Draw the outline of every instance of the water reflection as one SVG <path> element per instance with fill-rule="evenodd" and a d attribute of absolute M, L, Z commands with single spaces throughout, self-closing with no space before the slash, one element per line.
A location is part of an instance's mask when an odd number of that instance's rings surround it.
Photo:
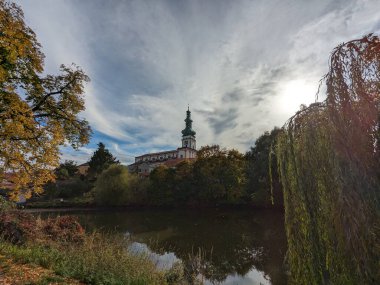
<path fill-rule="evenodd" d="M 284 274 L 283 261 L 286 249 L 286 243 L 282 213 L 269 211 L 235 210 L 132 210 L 127 211 L 93 211 L 69 213 L 78 216 L 82 222 L 89 230 L 94 229 L 114 230 L 130 234 L 136 242 L 132 245 L 136 250 L 151 251 L 159 266 L 169 266 L 180 258 L 184 263 L 191 262 L 189 256 L 197 255 L 200 249 L 203 272 L 208 284 L 286 284 L 286 275 Z"/>

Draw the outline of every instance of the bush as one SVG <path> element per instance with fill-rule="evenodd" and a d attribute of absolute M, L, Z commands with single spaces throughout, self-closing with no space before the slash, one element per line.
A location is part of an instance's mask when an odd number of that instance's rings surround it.
<path fill-rule="evenodd" d="M 79 242 L 83 241 L 85 232 L 83 227 L 79 223 L 75 217 L 71 216 L 59 216 L 55 218 L 49 218 L 43 221 L 42 233 L 50 239 L 55 241 L 68 242 Z"/>
<path fill-rule="evenodd" d="M 15 208 L 15 203 L 12 202 L 7 200 L 2 196 L 0 194 L 0 212 L 10 210 Z"/>
<path fill-rule="evenodd" d="M 36 219 L 33 215 L 16 210 L 4 212 L 0 215 L 0 238 L 1 238 L 14 244 L 23 244 L 28 241 L 43 242 L 57 241 L 62 242 L 78 242 L 83 241 L 83 239 L 85 232 L 82 227 L 74 217 L 66 216 L 62 216 L 55 218 L 51 218 L 44 220 L 38 218 Z"/>
<path fill-rule="evenodd" d="M 86 192 L 87 192 L 91 189 L 91 185 L 90 185 L 85 181 L 82 180 L 78 178 L 71 180 L 58 184 L 58 192 L 57 194 L 58 198 L 66 198 L 77 197 L 82 195 Z"/>
<path fill-rule="evenodd" d="M 95 199 L 98 204 L 103 205 L 122 205 L 129 204 L 132 199 L 132 184 L 134 184 L 134 176 L 130 174 L 125 166 L 119 165 L 112 165 L 100 174 L 95 184 Z"/>
<path fill-rule="evenodd" d="M 46 198 L 50 199 L 55 198 L 70 198 L 82 196 L 85 193 L 90 191 L 91 189 L 91 185 L 89 182 L 82 180 L 79 178 L 74 178 L 72 179 L 63 181 L 59 181 L 55 183 L 48 183 L 45 187 L 44 191 L 45 191 Z"/>

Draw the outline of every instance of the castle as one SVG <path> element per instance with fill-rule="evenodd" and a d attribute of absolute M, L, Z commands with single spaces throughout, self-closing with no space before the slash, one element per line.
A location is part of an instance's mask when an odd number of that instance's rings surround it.
<path fill-rule="evenodd" d="M 175 167 L 179 163 L 186 160 L 192 160 L 196 159 L 197 154 L 196 147 L 196 137 L 195 139 L 196 132 L 192 128 L 192 124 L 191 113 L 189 109 L 186 111 L 185 128 L 182 132 L 182 147 L 177 148 L 176 150 L 172 150 L 153 153 L 144 154 L 140 156 L 135 157 L 135 162 L 128 166 L 130 172 L 138 173 L 141 176 L 148 176 L 151 171 L 155 168 L 161 165 L 164 165 L 168 167 Z"/>

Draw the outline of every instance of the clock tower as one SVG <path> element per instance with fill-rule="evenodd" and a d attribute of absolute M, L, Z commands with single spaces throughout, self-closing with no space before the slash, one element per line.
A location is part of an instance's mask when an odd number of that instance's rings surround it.
<path fill-rule="evenodd" d="M 182 148 L 189 148 L 195 150 L 196 150 L 196 141 L 195 136 L 196 132 L 192 129 L 192 127 L 191 113 L 188 106 L 188 110 L 186 112 L 186 118 L 185 120 L 186 126 L 184 130 L 182 130 Z"/>

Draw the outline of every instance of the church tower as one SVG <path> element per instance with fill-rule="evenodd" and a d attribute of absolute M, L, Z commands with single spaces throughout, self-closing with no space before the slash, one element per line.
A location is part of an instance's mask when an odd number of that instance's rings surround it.
<path fill-rule="evenodd" d="M 184 130 L 182 130 L 182 148 L 188 148 L 196 150 L 196 142 L 195 135 L 196 133 L 192 128 L 191 112 L 190 113 L 189 106 L 187 112 L 186 110 L 187 115 L 185 120 L 186 126 Z"/>

